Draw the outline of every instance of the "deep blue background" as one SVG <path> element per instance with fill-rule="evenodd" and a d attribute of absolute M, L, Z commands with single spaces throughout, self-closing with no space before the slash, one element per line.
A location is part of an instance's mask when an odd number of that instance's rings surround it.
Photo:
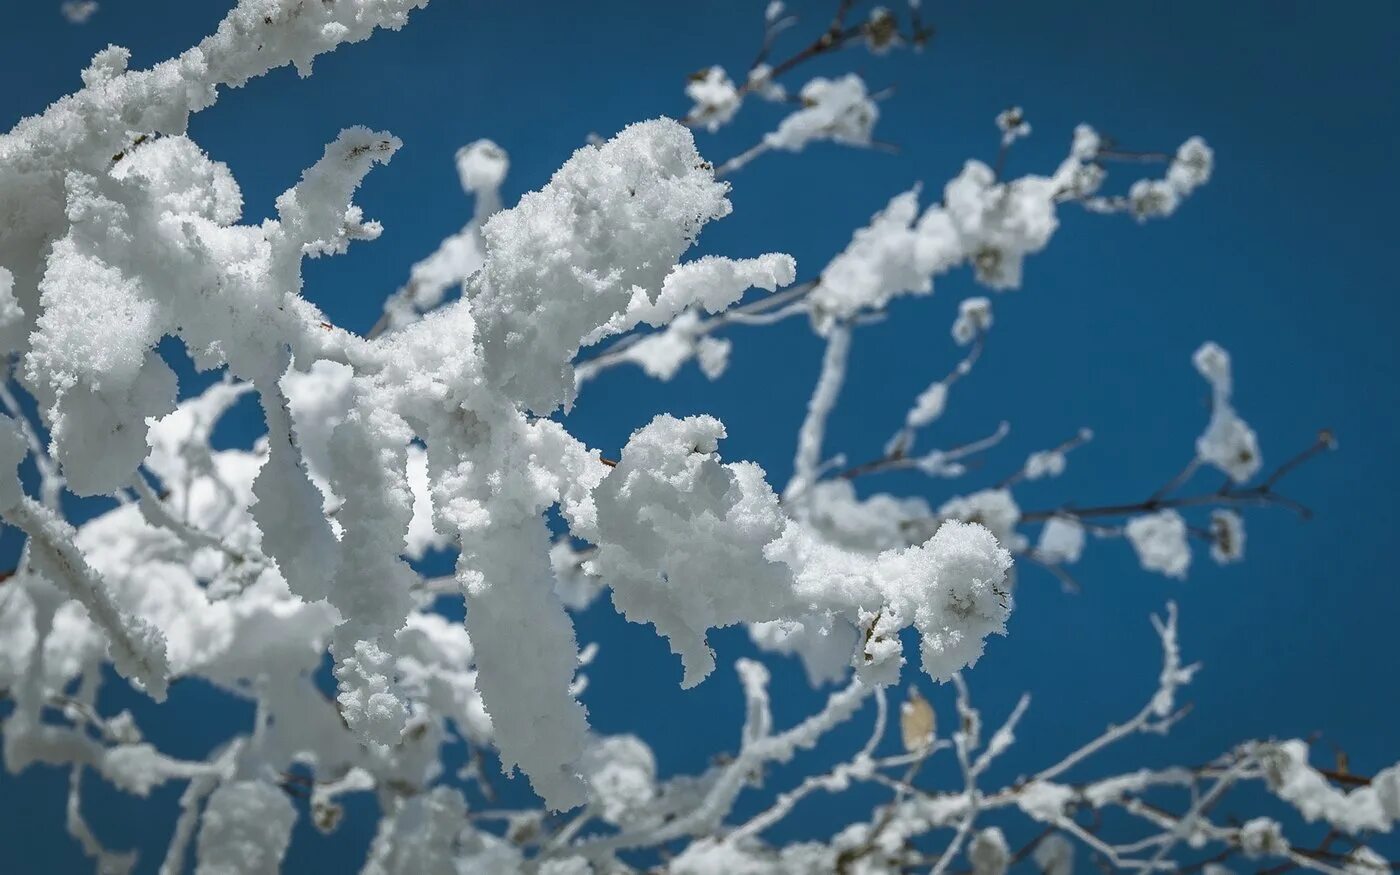
<path fill-rule="evenodd" d="M 1155 681 L 1159 653 L 1146 616 L 1173 598 L 1181 605 L 1185 654 L 1206 664 L 1189 693 L 1197 712 L 1168 739 L 1137 739 L 1101 758 L 1103 769 L 1206 760 L 1246 737 L 1322 733 L 1366 773 L 1394 762 L 1397 715 L 1393 510 L 1397 496 L 1394 217 L 1399 5 L 1263 2 L 1145 4 L 1075 1 L 1050 4 L 932 4 L 926 13 L 941 30 L 928 52 L 875 58 L 860 49 L 797 74 L 854 69 L 898 93 L 884 105 L 876 136 L 902 146 L 897 156 L 819 145 L 800 155 L 766 156 L 733 178 L 735 214 L 705 230 L 701 250 L 739 256 L 786 250 L 813 276 L 886 199 L 920 180 L 935 194 L 966 158 L 995 154 L 994 113 L 1013 103 L 1025 107 L 1035 135 L 1015 147 L 1008 172 L 1048 172 L 1064 154 L 1074 123 L 1086 121 L 1132 148 L 1170 148 L 1198 132 L 1217 150 L 1217 176 L 1172 219 L 1147 225 L 1068 210 L 1048 251 L 1028 261 L 1023 290 L 998 297 L 989 352 L 928 438 L 956 445 L 1010 419 L 1012 437 L 962 484 L 893 478 L 873 485 L 942 497 L 993 482 L 1034 451 L 1089 425 L 1099 438 L 1073 456 L 1065 477 L 1018 491 L 1023 507 L 1142 499 L 1184 463 L 1209 411 L 1206 388 L 1188 361 L 1199 342 L 1213 338 L 1235 354 L 1238 408 L 1259 432 L 1268 465 L 1307 445 L 1321 426 L 1336 430 L 1342 448 L 1291 476 L 1286 489 L 1319 511 L 1307 524 L 1278 508 L 1250 512 L 1247 563 L 1222 570 L 1199 552 L 1185 584 L 1141 572 L 1124 542 L 1094 542 L 1076 571 L 1085 592 L 1067 597 L 1047 574 L 1024 568 L 1009 638 L 994 640 L 969 681 L 989 720 L 997 719 L 1024 689 L 1036 696 L 1017 748 L 994 778 L 1035 770 L 1136 709 Z M 387 128 L 406 143 L 391 165 L 371 174 L 358 201 L 387 227 L 382 240 L 308 265 L 307 294 L 342 324 L 364 330 L 411 265 L 470 215 L 450 158 L 461 143 L 490 136 L 512 154 L 505 201 L 540 186 L 589 132 L 609 134 L 635 119 L 684 113 L 683 75 L 715 62 L 741 72 L 757 44 L 762 4 L 436 2 L 402 30 L 333 53 L 303 82 L 284 69 L 231 93 L 192 122 L 192 135 L 242 183 L 246 220 L 257 220 L 345 125 Z M 586 388 L 570 427 L 609 455 L 657 412 L 718 414 L 729 427 L 725 456 L 758 460 L 781 485 L 820 355 L 820 344 L 798 322 L 737 332 L 730 374 L 711 385 L 690 368 L 668 386 L 624 370 Z M 679 666 L 649 630 L 620 622 L 605 602 L 579 620 L 581 638 L 603 643 L 586 699 L 598 731 L 634 731 L 653 743 L 665 774 L 702 769 L 712 753 L 734 748 L 742 715 L 736 682 L 726 665 L 694 692 L 678 691 Z M 0 129 L 79 86 L 78 70 L 109 41 L 132 48 L 134 67 L 170 57 L 213 29 L 225 6 L 216 2 L 109 0 L 85 27 L 69 26 L 47 0 L 8 7 L 0 37 Z M 914 395 L 957 358 L 947 332 L 958 301 L 978 290 L 963 271 L 939 281 L 934 298 L 900 302 L 888 321 L 856 334 L 850 380 L 830 430 L 828 448 L 860 459 L 875 455 Z M 62 829 L 63 776 L 41 769 L 0 778 L 0 840 L 10 872 L 69 872 L 89 868 Z M 93 787 L 87 810 L 110 847 L 142 847 L 146 872 L 158 863 L 173 820 L 177 787 L 136 802 Z M 250 716 L 188 686 L 166 708 L 137 711 L 152 738 L 180 753 L 203 754 L 222 736 L 224 721 Z M 371 804 L 360 803 L 334 838 L 299 830 L 287 871 L 347 872 L 369 840 Z M 745 147 L 780 118 L 781 109 L 756 103 L 725 133 L 698 136 L 701 152 L 716 163 Z M 804 804 L 774 837 L 822 835 L 860 813 L 857 798 Z M 780 724 L 817 708 L 794 663 L 778 663 L 774 682 Z M 832 757 L 863 740 L 868 714 L 833 738 Z M 809 20 L 788 50 L 830 15 L 826 2 L 794 4 Z M 722 657 L 751 652 L 743 634 L 715 634 Z M 949 723 L 950 693 L 923 685 Z M 779 785 L 823 756 L 777 774 Z"/>

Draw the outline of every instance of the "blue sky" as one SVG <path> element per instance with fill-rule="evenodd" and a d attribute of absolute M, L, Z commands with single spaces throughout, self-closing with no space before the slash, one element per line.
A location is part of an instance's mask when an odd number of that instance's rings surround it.
<path fill-rule="evenodd" d="M 896 86 L 875 131 L 898 155 L 819 145 L 799 155 L 766 156 L 733 177 L 734 215 L 707 228 L 698 251 L 740 256 L 786 250 L 811 277 L 889 197 L 919 181 L 933 194 L 972 156 L 989 161 L 996 151 L 995 113 L 1019 103 L 1035 131 L 1012 152 L 1008 173 L 1047 172 L 1064 155 L 1073 126 L 1083 120 L 1131 148 L 1169 148 L 1198 133 L 1216 149 L 1216 177 L 1171 219 L 1146 225 L 1068 210 L 1048 251 L 1028 261 L 1023 289 L 999 296 L 988 352 L 927 439 L 953 446 L 1010 420 L 1012 435 L 962 484 L 891 478 L 869 485 L 941 499 L 998 480 L 1026 455 L 1090 426 L 1098 439 L 1074 454 L 1064 477 L 1019 492 L 1023 508 L 1140 500 L 1181 468 L 1208 414 L 1208 390 L 1188 361 L 1199 342 L 1213 338 L 1234 354 L 1237 407 L 1258 431 L 1268 467 L 1309 444 L 1319 427 L 1334 429 L 1341 448 L 1290 476 L 1286 491 L 1318 511 L 1309 523 L 1273 507 L 1250 512 L 1247 562 L 1218 569 L 1200 551 L 1184 584 L 1140 571 L 1123 541 L 1094 542 L 1076 572 L 1085 592 L 1066 596 L 1047 574 L 1023 568 L 1009 638 L 996 640 L 968 679 L 989 720 L 1030 690 L 1034 702 L 1002 777 L 1036 768 L 1136 710 L 1154 682 L 1159 654 L 1147 617 L 1171 598 L 1180 603 L 1185 654 L 1206 664 L 1188 696 L 1197 712 L 1168 739 L 1138 739 L 1101 760 L 1104 770 L 1207 759 L 1246 737 L 1323 735 L 1365 773 L 1395 762 L 1398 591 L 1393 581 L 1397 414 L 1395 231 L 1399 5 L 1265 2 L 1143 4 L 1070 1 L 1053 4 L 926 4 L 939 34 L 926 52 L 873 57 L 859 49 L 798 74 L 856 69 L 876 88 Z M 193 122 L 190 133 L 242 183 L 246 219 L 257 220 L 343 126 L 387 128 L 406 144 L 390 165 L 372 172 L 358 201 L 387 228 L 381 240 L 308 266 L 307 294 L 343 325 L 365 329 L 411 265 L 470 215 L 450 158 L 460 144 L 489 136 L 512 154 L 505 201 L 540 186 L 590 131 L 608 135 L 633 120 L 685 112 L 684 75 L 715 62 L 741 71 L 756 49 L 762 4 L 436 2 L 401 30 L 322 58 L 308 81 L 285 69 L 227 95 Z M 725 457 L 758 460 L 781 485 L 821 352 L 803 324 L 736 331 L 731 373 L 712 385 L 691 368 L 668 385 L 622 370 L 586 388 L 569 426 L 608 456 L 657 412 L 717 414 L 729 426 Z M 624 624 L 604 602 L 579 619 L 580 637 L 602 643 L 587 702 L 600 732 L 634 731 L 654 742 L 664 772 L 693 771 L 735 743 L 741 718 L 737 684 L 726 667 L 693 692 L 678 691 L 679 666 L 649 629 Z M 45 0 L 8 9 L 0 41 L 0 128 L 75 88 L 89 56 L 112 41 L 132 49 L 134 67 L 166 59 L 214 28 L 222 2 L 108 0 L 88 24 L 74 28 Z M 828 448 L 859 459 L 875 455 L 917 391 L 957 360 L 947 332 L 960 299 L 979 292 L 965 271 L 940 280 L 933 298 L 898 303 L 888 320 L 856 333 L 850 379 L 830 428 Z M 17 778 L 0 774 L 0 842 L 26 850 L 19 872 L 82 871 L 80 852 L 62 833 L 62 777 L 37 769 Z M 94 821 L 112 846 L 140 845 L 153 868 L 173 820 L 175 792 L 138 803 L 93 791 Z M 209 750 L 224 719 L 247 718 L 196 689 L 142 715 L 153 737 L 194 753 Z M 298 832 L 288 871 L 341 871 L 369 839 L 364 808 L 331 840 Z M 702 153 L 716 163 L 746 147 L 778 120 L 779 109 L 755 104 L 730 130 L 696 136 Z M 787 663 L 774 675 L 778 721 L 807 715 L 820 701 Z M 850 803 L 807 804 L 774 837 L 816 835 L 851 816 Z M 722 658 L 751 652 L 741 632 L 715 635 Z M 831 756 L 858 744 L 867 726 L 861 720 L 832 740 Z M 829 2 L 792 3 L 815 27 L 829 15 Z M 923 685 L 947 719 L 951 693 Z"/>

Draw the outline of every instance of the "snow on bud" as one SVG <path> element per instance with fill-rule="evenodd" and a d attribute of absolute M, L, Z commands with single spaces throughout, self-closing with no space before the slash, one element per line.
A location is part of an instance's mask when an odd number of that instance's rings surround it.
<path fill-rule="evenodd" d="M 1012 550 L 1022 550 L 1026 545 L 1026 538 L 1015 531 L 1021 517 L 1020 509 L 1010 491 L 1004 488 L 984 490 L 964 496 L 954 497 L 943 504 L 938 510 L 938 515 L 944 518 L 978 523 L 986 527 L 1003 545 Z"/>
<path fill-rule="evenodd" d="M 1140 223 L 1149 219 L 1169 216 L 1175 212 L 1181 202 L 1209 180 L 1213 169 L 1213 153 L 1201 137 L 1192 137 L 1179 148 L 1172 160 L 1164 177 L 1160 179 L 1140 179 L 1130 187 L 1127 200 L 1128 208 Z"/>
<path fill-rule="evenodd" d="M 1184 578 L 1190 563 L 1191 556 L 1187 540 L 1187 529 L 1185 521 L 1177 511 L 1169 509 L 1152 514 L 1134 517 L 1125 525 L 1125 533 L 1137 554 L 1142 567 L 1147 570 L 1159 572 L 1169 577 Z"/>
<path fill-rule="evenodd" d="M 1070 153 L 1072 158 L 1081 162 L 1091 161 L 1096 157 L 1101 145 L 1101 139 L 1099 135 L 1091 126 L 1084 124 L 1078 124 L 1074 130 Z"/>
<path fill-rule="evenodd" d="M 1214 153 L 1200 136 L 1196 136 L 1189 139 L 1180 146 L 1169 167 L 1166 180 L 1183 197 L 1191 193 L 1210 179 L 1214 162 Z"/>
<path fill-rule="evenodd" d="M 993 323 L 993 318 L 990 300 L 985 297 L 972 297 L 960 302 L 959 314 L 952 327 L 952 337 L 959 346 L 965 346 L 989 329 Z"/>
<path fill-rule="evenodd" d="M 951 247 L 959 259 L 970 258 L 979 282 L 995 291 L 1020 287 L 1024 256 L 1042 250 L 1058 226 L 1054 198 L 1060 186 L 1052 177 L 1027 176 L 1007 183 L 998 182 L 993 170 L 980 162 L 968 161 L 960 175 L 947 184 L 944 197 L 943 220 L 935 223 L 929 215 L 923 224 L 939 229 L 940 246 Z"/>
<path fill-rule="evenodd" d="M 1210 384 L 1215 394 L 1229 398 L 1232 392 L 1231 360 L 1228 352 L 1214 342 L 1207 342 L 1197 349 L 1192 358 L 1193 364 L 1197 370 Z"/>
<path fill-rule="evenodd" d="M 460 148 L 455 154 L 455 164 L 463 190 L 473 194 L 494 193 L 500 187 L 509 169 L 509 158 L 505 150 L 489 139 L 480 139 Z"/>
<path fill-rule="evenodd" d="M 1172 215 L 1180 204 L 1180 193 L 1174 186 L 1164 180 L 1152 180 L 1144 179 L 1133 182 L 1128 195 L 1130 208 L 1134 216 L 1141 222 L 1151 218 L 1160 218 Z"/>
<path fill-rule="evenodd" d="M 1391 861 L 1370 847 L 1358 844 L 1346 855 L 1346 868 L 1342 870 L 1346 875 L 1381 875 L 1394 869 Z M 1221 873 L 1206 873 L 1206 875 L 1221 875 Z"/>
<path fill-rule="evenodd" d="M 1282 833 L 1282 828 L 1278 822 L 1266 817 L 1258 817 L 1245 822 L 1239 831 L 1239 847 L 1248 857 L 1279 857 L 1286 856 L 1290 849 L 1289 843 Z"/>
<path fill-rule="evenodd" d="M 803 592 L 825 576 L 830 599 L 866 575 L 878 600 L 876 607 L 862 607 L 858 613 L 863 640 L 854 665 L 866 681 L 887 685 L 897 680 L 903 660 L 898 634 L 912 624 L 920 633 L 923 671 L 936 681 L 947 681 L 956 672 L 977 663 L 989 634 L 1004 634 L 1011 603 L 1004 584 L 1012 559 L 984 526 L 949 520 L 923 545 L 881 553 L 872 562 L 867 558 L 834 551 L 811 551 L 808 555 L 784 556 L 784 560 L 799 569 L 798 586 Z"/>
<path fill-rule="evenodd" d="M 1085 542 L 1085 531 L 1083 526 L 1075 517 L 1061 516 L 1053 516 L 1043 527 L 1036 549 L 1037 554 L 1047 562 L 1070 564 L 1077 562 L 1082 554 Z"/>
<path fill-rule="evenodd" d="M 900 41 L 897 18 L 884 6 L 877 6 L 872 9 L 868 18 L 863 27 L 867 47 L 873 54 L 880 55 L 885 54 Z"/>
<path fill-rule="evenodd" d="M 242 194 L 227 164 L 209 158 L 194 141 L 184 136 L 170 136 L 145 141 L 128 151 L 114 166 L 111 173 L 113 178 L 139 184 L 157 212 L 186 216 L 195 216 L 220 225 L 229 225 L 238 220 L 242 206 Z"/>
<path fill-rule="evenodd" d="M 1011 145 L 1018 139 L 1029 136 L 1031 132 L 1031 127 L 1025 117 L 1021 107 L 1015 106 L 1002 111 L 996 118 L 996 125 L 1002 136 L 1002 143 L 1003 147 Z"/>
<path fill-rule="evenodd" d="M 922 584 L 921 603 L 914 612 L 913 622 L 921 634 L 922 668 L 932 679 L 945 682 L 956 672 L 975 664 L 983 652 L 985 638 L 992 634 L 1005 635 L 1005 623 L 1010 611 L 1010 597 L 1005 587 L 1006 575 L 1012 564 L 1010 554 L 1000 546 L 989 530 L 980 525 L 948 521 L 924 546 L 903 551 L 898 557 L 918 557 L 931 560 L 932 578 L 905 580 L 900 588 Z M 886 553 L 877 564 L 877 581 L 881 576 L 880 565 L 889 561 Z"/>
<path fill-rule="evenodd" d="M 769 64 L 760 63 L 750 69 L 746 86 L 749 92 L 755 94 L 765 100 L 772 102 L 783 102 L 787 100 L 787 91 L 785 87 L 772 79 L 773 69 Z"/>
<path fill-rule="evenodd" d="M 1086 200 L 1098 193 L 1106 178 L 1107 174 L 1103 167 L 1096 163 L 1083 163 L 1073 167 L 1067 175 L 1064 185 L 1063 196 L 1067 199 L 1075 199 Z"/>
<path fill-rule="evenodd" d="M 1245 540 L 1246 536 L 1242 517 L 1236 512 L 1226 509 L 1217 509 L 1212 512 L 1210 528 L 1211 540 L 1211 556 L 1218 564 L 1227 564 L 1240 561 L 1244 557 Z"/>
<path fill-rule="evenodd" d="M 1198 439 L 1196 445 L 1199 458 L 1217 467 L 1237 483 L 1245 482 L 1257 473 L 1263 463 L 1256 434 L 1236 412 L 1232 403 L 1232 374 L 1229 354 L 1216 344 L 1208 342 L 1198 349 L 1193 358 L 1194 366 L 1212 386 L 1212 415 L 1205 431 Z"/>
<path fill-rule="evenodd" d="M 799 152 L 811 142 L 823 140 L 854 146 L 869 146 L 873 129 L 879 115 L 878 108 L 868 94 L 865 83 L 858 75 L 851 73 L 834 80 L 818 77 L 807 82 L 799 94 L 804 107 L 784 118 L 776 130 L 766 135 L 764 142 L 768 147 Z"/>
<path fill-rule="evenodd" d="M 695 103 L 687 115 L 691 121 L 702 125 L 712 133 L 729 122 L 740 108 L 741 98 L 733 82 L 722 67 L 713 66 L 691 75 L 685 90 L 686 95 Z"/>

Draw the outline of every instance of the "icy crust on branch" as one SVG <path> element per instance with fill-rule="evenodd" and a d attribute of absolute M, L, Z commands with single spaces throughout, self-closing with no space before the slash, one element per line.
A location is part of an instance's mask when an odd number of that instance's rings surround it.
<path fill-rule="evenodd" d="M 0 414 L 0 518 L 24 532 L 28 538 L 27 561 L 36 576 L 36 586 L 55 587 L 107 634 L 108 655 L 118 673 L 141 686 L 157 701 L 165 698 L 169 666 L 166 637 L 143 617 L 114 601 L 107 582 L 91 564 L 75 542 L 76 531 L 54 511 L 24 494 L 16 468 L 28 453 L 27 445 L 13 419 Z M 12 652 L 10 660 L 21 664 L 28 656 L 21 650 Z M 22 636 L 22 629 L 11 631 Z"/>
<path fill-rule="evenodd" d="M 164 334 L 178 335 L 202 368 L 226 365 L 232 375 L 250 381 L 268 421 L 267 451 L 249 494 L 257 543 L 292 596 L 333 607 L 338 709 L 353 732 L 378 751 L 398 745 L 413 714 L 395 675 L 415 577 L 400 555 L 443 543 L 438 527 L 461 543 L 461 577 L 477 642 L 478 681 L 502 735 L 503 762 L 521 764 L 550 803 L 566 808 L 583 799 L 577 765 L 586 747 L 587 723 L 569 692 L 578 656 L 570 622 L 553 590 L 543 512 L 554 504 L 585 534 L 595 524 L 588 491 L 607 470 L 556 424 L 528 422 L 520 408 L 549 411 L 573 397 L 572 358 L 581 345 L 644 322 L 662 326 L 690 308 L 721 311 L 755 284 L 770 289 L 791 281 L 796 267 L 787 255 L 675 264 L 706 222 L 730 211 L 724 192 L 683 126 L 664 120 L 633 125 L 609 143 L 580 150 L 543 189 L 485 224 L 483 262 L 461 302 L 370 343 L 330 326 L 300 295 L 302 258 L 339 252 L 380 232 L 350 200 L 363 175 L 397 149 L 395 138 L 361 128 L 348 129 L 277 203 L 278 218 L 255 226 L 235 226 L 242 200 L 228 170 L 178 133 L 107 148 L 106 165 L 62 176 L 62 220 L 40 279 L 24 376 L 51 425 L 52 449 L 75 492 L 106 493 L 129 485 L 146 452 L 147 420 L 173 410 L 176 380 L 153 348 Z M 140 617 L 105 609 L 98 582 L 76 588 L 111 639 L 119 667 L 158 694 L 163 683 L 162 640 Z M 481 144 L 460 156 L 464 185 L 488 193 L 504 175 L 504 158 Z M 529 622 L 541 631 L 534 644 L 509 631 Z M 4 141 L 23 146 L 48 116 Z M 43 543 L 65 544 L 69 533 L 56 530 Z M 463 275 L 471 266 L 457 262 L 441 272 Z M 536 733 L 543 713 L 553 734 Z"/>
<path fill-rule="evenodd" d="M 1007 181 L 999 180 L 992 168 L 978 161 L 968 161 L 959 175 L 945 185 L 942 202 L 920 211 L 918 187 L 895 196 L 823 271 L 821 282 L 811 296 L 813 317 L 820 327 L 829 320 L 845 320 L 865 310 L 879 310 L 897 296 L 930 294 L 934 277 L 963 264 L 971 264 L 980 283 L 997 291 L 1020 288 L 1025 257 L 1043 250 L 1058 227 L 1058 204 L 1075 199 L 1106 213 L 1114 210 L 1114 201 L 1093 197 L 1105 175 L 1097 160 L 1100 144 L 1092 128 L 1079 127 L 1069 155 L 1050 176 L 1029 175 Z M 1209 177 L 1209 149 L 1196 137 L 1187 143 L 1169 171 L 1178 202 Z M 954 331 L 959 343 L 969 342 L 982 312 L 964 313 Z"/>
<path fill-rule="evenodd" d="M 1192 137 L 1179 148 L 1169 165 L 1167 173 L 1160 179 L 1141 179 L 1131 186 L 1127 199 L 1129 208 L 1138 221 L 1169 216 L 1174 213 L 1182 201 L 1210 179 L 1213 168 L 1214 154 L 1201 137 Z M 1088 205 L 1093 209 L 1098 202 L 1090 201 Z"/>
<path fill-rule="evenodd" d="M 716 338 L 705 333 L 702 327 L 700 314 L 694 310 L 687 310 L 671 321 L 664 331 L 655 332 L 642 337 L 620 352 L 625 359 L 636 363 L 650 376 L 668 382 L 687 361 L 697 358 L 703 374 L 711 380 L 718 379 L 725 372 L 732 343 L 728 339 Z M 579 377 L 588 371 L 580 368 Z"/>
<path fill-rule="evenodd" d="M 705 221 L 728 211 L 724 190 L 695 151 L 689 132 L 669 120 L 634 125 L 610 142 L 578 151 L 546 186 L 484 227 L 485 260 L 460 301 L 367 345 L 347 347 L 348 368 L 317 362 L 307 373 L 321 372 L 320 426 L 302 425 L 301 411 L 316 412 L 294 386 L 308 377 L 281 380 L 307 473 L 258 482 L 321 487 L 314 506 L 334 507 L 340 544 L 314 560 L 320 568 L 339 567 L 332 588 L 309 574 L 287 578 L 305 598 L 327 598 L 343 619 L 333 638 L 341 712 L 353 730 L 378 747 L 397 744 L 410 710 L 394 674 L 413 581 L 400 553 L 447 531 L 460 545 L 458 577 L 467 600 L 477 677 L 506 768 L 519 764 L 551 807 L 568 808 L 584 800 L 580 764 L 587 748 L 587 721 L 570 692 L 578 657 L 573 629 L 553 586 L 544 511 L 557 502 L 577 533 L 585 536 L 597 525 L 590 490 L 608 470 L 555 423 L 528 421 L 518 406 L 552 409 L 572 396 L 572 357 L 581 344 L 645 321 L 661 325 L 688 307 L 722 310 L 754 283 L 771 288 L 792 278 L 792 259 L 778 255 L 737 262 L 712 257 L 679 267 L 674 262 Z M 431 516 L 411 483 L 414 438 L 424 440 Z M 289 442 L 273 439 L 270 459 L 296 460 Z M 285 487 L 278 506 L 308 507 L 307 496 L 290 496 Z M 271 422 L 280 410 L 264 401 Z"/>
<path fill-rule="evenodd" d="M 210 801 L 197 855 L 208 871 L 276 871 L 293 815 L 283 790 L 263 780 L 301 762 L 314 767 L 319 780 L 361 775 L 364 788 L 383 782 L 417 793 L 440 777 L 440 748 L 454 731 L 477 744 L 491 744 L 493 729 L 475 685 L 474 651 L 465 629 L 436 615 L 414 612 L 394 638 L 395 664 L 387 667 L 408 710 L 406 730 L 392 749 L 367 748 L 343 723 L 335 703 L 323 697 L 310 677 L 320 663 L 339 617 L 329 605 L 298 600 L 259 550 L 259 534 L 248 512 L 260 456 L 242 451 L 209 452 L 207 437 L 219 415 L 248 390 L 222 382 L 153 425 L 147 467 L 167 485 L 163 498 L 152 492 L 83 524 L 73 543 L 102 579 L 119 610 L 142 618 L 165 636 L 172 677 L 201 677 L 233 695 L 257 699 L 256 743 L 244 745 L 234 758 L 246 780 L 220 789 Z M 0 686 L 10 689 L 16 705 L 4 722 L 5 766 L 15 771 L 32 762 L 86 762 L 130 792 L 143 793 L 169 780 L 205 776 L 219 784 L 214 767 L 163 758 L 128 730 L 104 729 L 114 747 L 43 720 L 42 714 L 65 689 L 90 689 L 103 661 L 105 639 L 118 640 L 76 601 L 69 601 L 36 569 L 22 569 L 7 585 L 0 653 Z"/>
<path fill-rule="evenodd" d="M 853 652 L 849 635 L 833 634 L 828 639 L 865 678 L 878 683 L 893 683 L 903 662 L 898 632 L 912 625 L 921 634 L 924 671 L 940 681 L 978 660 L 987 634 L 1002 633 L 1010 605 L 1002 588 L 1011 558 L 983 526 L 949 522 L 921 545 L 884 551 L 873 557 L 829 543 L 784 513 L 757 465 L 719 462 L 717 451 L 724 427 L 711 417 L 659 417 L 631 437 L 619 462 L 595 494 L 599 515 L 598 552 L 590 564 L 610 584 L 615 607 L 632 621 L 653 623 L 684 662 L 684 686 L 697 684 L 714 669 L 714 656 L 706 642 L 707 629 L 742 623 L 827 617 L 863 631 Z"/>
<path fill-rule="evenodd" d="M 230 224 L 240 209 L 237 189 L 223 166 L 208 159 L 190 140 L 174 136 L 135 145 L 101 177 L 72 170 L 66 177 L 67 233 L 53 244 L 39 287 L 35 326 L 22 374 L 51 424 L 53 448 L 72 489 L 82 495 L 110 492 L 125 484 L 144 454 L 145 418 L 170 412 L 176 391 L 174 374 L 152 350 L 164 334 L 180 336 L 200 367 L 227 365 L 233 374 L 256 381 L 272 407 L 282 406 L 274 385 L 288 346 L 302 352 L 334 341 L 315 309 L 300 298 L 300 260 L 306 255 L 342 252 L 350 240 L 374 238 L 379 231 L 348 200 L 364 174 L 398 147 L 394 138 L 358 127 L 343 132 L 298 184 L 277 199 L 279 219 L 255 227 Z M 274 468 L 293 464 L 288 453 L 274 453 Z M 271 428 L 274 448 L 285 442 L 282 430 Z"/>
<path fill-rule="evenodd" d="M 1348 791 L 1336 787 L 1321 773 L 1309 765 L 1309 751 L 1307 742 L 1295 739 L 1277 743 L 1260 745 L 1258 753 L 1264 768 L 1266 782 L 1275 795 L 1294 806 L 1308 822 L 1322 821 L 1342 832 L 1356 834 L 1371 831 L 1388 833 L 1400 819 L 1400 763 L 1375 773 L 1369 784 Z"/>
<path fill-rule="evenodd" d="M 991 169 L 978 161 L 969 161 L 960 175 L 945 186 L 944 202 L 920 212 L 918 188 L 897 195 L 866 227 L 856 232 L 849 246 L 828 265 L 813 296 L 815 318 L 846 319 L 866 309 L 882 309 L 894 296 L 930 294 L 933 277 L 970 261 L 980 282 L 997 291 L 1020 287 L 1021 264 L 1025 256 L 1042 250 L 1058 226 L 1055 198 L 1079 170 L 1080 162 L 1070 157 L 1052 177 L 1027 176 L 1008 183 L 997 182 Z"/>
<path fill-rule="evenodd" d="M 25 222 L 7 222 L 0 230 L 0 261 L 15 277 L 15 296 L 32 321 L 37 318 L 38 286 L 50 246 L 68 233 L 67 187 L 70 174 L 105 177 L 114 161 L 145 138 L 184 135 L 190 114 L 213 105 L 220 86 L 238 86 L 277 67 L 293 64 L 303 76 L 309 74 L 314 57 L 343 43 L 363 40 L 380 27 L 396 29 L 406 23 L 409 12 L 424 5 L 427 0 L 339 0 L 335 3 L 304 3 L 297 0 L 242 0 L 221 22 L 216 32 L 180 56 L 143 71 L 127 71 L 128 50 L 114 46 L 99 52 L 83 75 L 84 89 L 55 103 L 42 114 L 24 119 L 8 134 L 0 136 L 0 202 L 25 204 Z"/>
<path fill-rule="evenodd" d="M 733 302 L 752 284 L 771 289 L 790 281 L 795 267 L 789 257 L 773 255 L 745 263 L 710 258 L 676 268 L 677 257 L 692 244 L 705 222 L 728 215 L 727 185 L 715 180 L 711 166 L 698 155 L 690 132 L 672 121 L 660 120 L 632 125 L 603 146 L 586 146 L 575 153 L 540 191 L 525 195 L 516 207 L 492 217 L 482 229 L 489 257 L 467 292 L 478 320 L 487 376 L 503 393 L 537 414 L 545 414 L 573 399 L 574 383 L 570 362 L 581 347 L 642 322 L 662 324 L 693 303 L 715 312 Z"/>

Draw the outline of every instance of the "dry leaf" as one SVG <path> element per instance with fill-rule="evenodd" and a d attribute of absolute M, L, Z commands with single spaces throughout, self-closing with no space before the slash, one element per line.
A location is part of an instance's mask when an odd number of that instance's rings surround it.
<path fill-rule="evenodd" d="M 930 745 L 934 739 L 936 728 L 935 714 L 930 704 L 912 685 L 908 692 L 908 697 L 900 709 L 900 723 L 902 739 L 906 751 L 911 752 L 922 750 Z"/>

